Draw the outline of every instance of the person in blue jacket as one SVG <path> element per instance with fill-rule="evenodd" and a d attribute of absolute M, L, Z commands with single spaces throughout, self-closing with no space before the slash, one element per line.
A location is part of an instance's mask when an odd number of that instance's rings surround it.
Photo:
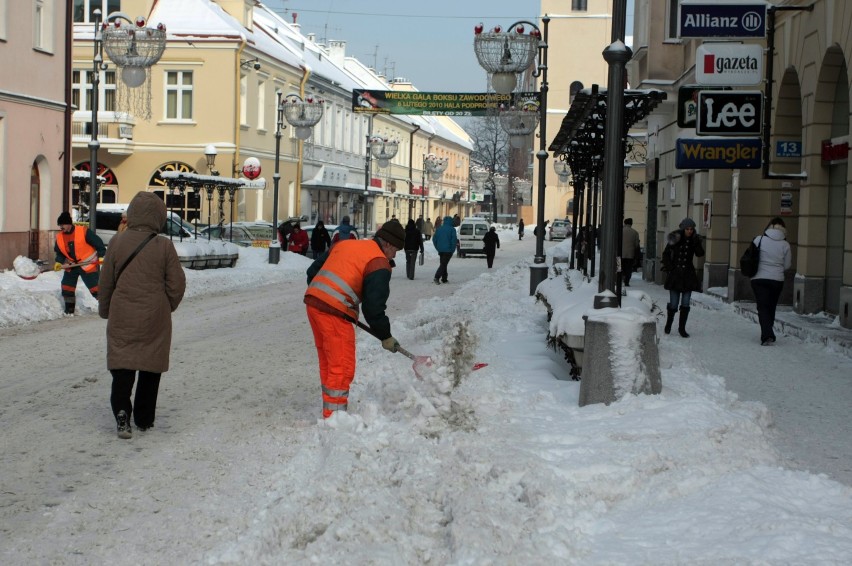
<path fill-rule="evenodd" d="M 439 255 L 439 266 L 434 275 L 434 284 L 448 283 L 448 273 L 447 266 L 455 251 L 457 246 L 457 234 L 453 222 L 453 218 L 445 215 L 442 225 L 436 229 L 432 239 L 433 244 Z"/>

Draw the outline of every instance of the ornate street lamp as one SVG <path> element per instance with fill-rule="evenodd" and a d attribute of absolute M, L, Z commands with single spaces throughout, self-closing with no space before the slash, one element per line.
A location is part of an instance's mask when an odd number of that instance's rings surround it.
<path fill-rule="evenodd" d="M 503 174 L 494 174 L 492 178 L 492 182 L 494 186 L 494 193 L 492 196 L 492 204 L 494 209 L 493 214 L 493 221 L 497 222 L 498 218 L 497 201 L 498 192 L 505 203 L 506 201 L 506 192 L 509 180 L 508 176 Z"/>
<path fill-rule="evenodd" d="M 519 108 L 514 106 L 508 107 L 501 106 L 498 114 L 500 123 L 503 129 L 510 137 L 510 145 L 515 149 L 523 147 L 528 136 L 533 133 L 538 126 L 540 118 L 539 109 L 539 105 L 537 101 L 527 101 Z"/>
<path fill-rule="evenodd" d="M 134 22 L 121 12 L 115 12 L 108 15 L 105 22 L 101 23 L 102 12 L 98 8 L 92 12 L 94 18 L 92 87 L 91 138 L 88 146 L 90 150 L 90 184 L 89 229 L 96 233 L 96 211 L 98 195 L 97 185 L 98 169 L 98 152 L 100 145 L 98 138 L 98 119 L 100 72 L 108 67 L 103 58 L 104 49 L 110 60 L 120 68 L 122 81 L 128 88 L 137 88 L 145 83 L 150 67 L 157 63 L 163 54 L 166 43 L 166 27 L 161 23 L 154 29 L 145 26 L 145 19 L 140 16 Z M 142 118 L 150 119 L 150 85 L 147 96 L 141 95 L 147 104 L 142 110 Z M 121 19 L 134 26 L 122 26 Z"/>
<path fill-rule="evenodd" d="M 324 109 L 324 100 L 309 94 L 304 100 L 298 95 L 294 93 L 290 93 L 285 98 L 283 103 L 279 103 L 279 109 L 283 107 L 284 116 L 289 124 L 295 127 L 295 134 L 298 139 L 303 141 L 308 139 L 312 136 L 313 127 L 319 122 L 323 115 Z"/>
<path fill-rule="evenodd" d="M 217 175 L 218 173 L 215 169 L 215 162 L 218 152 L 216 147 L 212 144 L 208 144 L 205 148 L 204 154 L 209 173 L 212 175 Z"/>
<path fill-rule="evenodd" d="M 558 177 L 560 185 L 567 183 L 570 175 L 570 167 L 568 163 L 564 158 L 564 154 L 561 154 L 559 159 L 555 160 L 553 164 L 554 166 L 554 170 Z"/>
<path fill-rule="evenodd" d="M 541 34 L 537 26 L 528 22 L 521 21 L 511 25 L 508 32 L 504 33 L 499 25 L 494 27 L 490 32 L 485 32 L 482 22 L 475 27 L 474 50 L 480 65 L 487 71 L 492 74 L 492 86 L 498 94 L 510 94 L 517 85 L 517 74 L 525 71 L 531 65 L 539 50 L 541 42 Z M 524 35 L 524 23 L 530 24 L 532 28 L 528 35 Z"/>
<path fill-rule="evenodd" d="M 396 156 L 399 146 L 399 140 L 384 138 L 380 136 L 371 137 L 369 146 L 372 157 L 376 159 L 380 168 L 387 168 L 391 159 Z"/>
<path fill-rule="evenodd" d="M 324 100 L 309 94 L 303 99 L 293 92 L 284 97 L 282 91 L 276 91 L 277 99 L 277 118 L 275 138 L 275 168 L 273 178 L 273 232 L 269 249 L 269 263 L 278 264 L 280 256 L 280 244 L 277 237 L 279 198 L 280 168 L 280 142 L 285 118 L 287 123 L 294 127 L 296 137 L 302 141 L 309 139 L 313 133 L 313 128 L 322 118 L 324 111 Z M 296 214 L 301 214 L 298 209 Z"/>
<path fill-rule="evenodd" d="M 497 93 L 508 94 L 513 91 L 517 83 L 516 74 L 529 68 L 537 58 L 537 67 L 532 73 L 533 77 L 541 77 L 539 104 L 539 150 L 536 155 L 538 161 L 537 216 L 536 221 L 538 226 L 534 262 L 530 267 L 530 295 L 534 295 L 537 285 L 547 277 L 547 267 L 545 263 L 543 231 L 546 178 L 546 161 L 548 157 L 546 142 L 547 93 L 548 89 L 547 70 L 548 26 L 550 19 L 546 14 L 542 19 L 543 27 L 543 34 L 537 25 L 528 21 L 515 22 L 508 27 L 509 32 L 502 34 L 499 26 L 484 34 L 482 23 L 475 27 L 474 49 L 480 65 L 486 70 L 492 73 L 492 86 Z M 525 25 L 529 25 L 531 29 L 528 35 L 524 35 Z"/>

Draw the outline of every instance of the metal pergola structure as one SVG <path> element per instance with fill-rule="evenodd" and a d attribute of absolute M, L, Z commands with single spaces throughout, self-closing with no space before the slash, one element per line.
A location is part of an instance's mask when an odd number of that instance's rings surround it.
<path fill-rule="evenodd" d="M 574 233 L 570 263 L 570 268 L 576 268 L 591 276 L 595 276 L 597 228 L 600 220 L 598 216 L 604 160 L 604 154 L 607 108 L 607 89 L 599 89 L 598 85 L 594 85 L 589 89 L 585 89 L 577 93 L 549 149 L 556 157 L 566 160 L 571 170 L 575 192 L 573 214 Z M 622 144 L 626 151 L 629 144 L 627 133 L 632 126 L 646 118 L 666 97 L 666 93 L 658 90 L 624 90 L 625 108 L 622 133 Z M 623 218 L 623 199 L 616 203 L 602 202 L 603 206 L 619 206 L 618 217 Z M 613 228 L 619 230 L 618 242 L 620 242 L 620 225 Z"/>

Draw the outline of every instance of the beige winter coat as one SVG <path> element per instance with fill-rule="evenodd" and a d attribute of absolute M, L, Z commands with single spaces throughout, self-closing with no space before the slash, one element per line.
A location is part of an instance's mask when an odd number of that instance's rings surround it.
<path fill-rule="evenodd" d="M 115 277 L 117 272 L 142 241 L 152 233 L 156 234 L 166 221 L 166 208 L 164 202 L 152 193 L 140 192 L 132 200 L 128 209 L 127 230 L 114 236 L 109 244 L 100 276 L 99 315 L 107 320 L 107 369 L 126 369 L 162 373 L 168 370 L 172 329 L 171 316 L 182 300 L 185 290 L 185 276 L 172 242 L 166 238 L 155 235 L 126 267 L 116 285 Z"/>

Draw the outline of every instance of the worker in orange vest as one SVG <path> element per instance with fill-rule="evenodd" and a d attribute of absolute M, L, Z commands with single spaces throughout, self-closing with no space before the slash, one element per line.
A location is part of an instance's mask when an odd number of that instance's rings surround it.
<path fill-rule="evenodd" d="M 343 240 L 332 246 L 328 252 L 313 262 L 307 271 L 308 286 L 304 299 L 318 353 L 323 405 L 323 417 L 328 418 L 336 411 L 347 411 L 349 387 L 355 375 L 355 335 L 353 323 L 358 320 L 359 307 L 373 334 L 381 340 L 384 348 L 392 352 L 397 351 L 399 344 L 391 334 L 390 323 L 385 313 L 394 258 L 397 251 L 404 247 L 405 232 L 398 220 L 389 220 L 377 231 L 373 239 Z"/>
<path fill-rule="evenodd" d="M 107 250 L 101 238 L 84 226 L 75 226 L 69 212 L 65 211 L 60 214 L 57 221 L 61 231 L 57 234 L 54 250 L 56 254 L 54 267 L 55 271 L 65 270 L 61 282 L 61 292 L 64 302 L 66 315 L 73 315 L 75 310 L 76 296 L 75 296 L 78 278 L 82 277 L 84 283 L 94 298 L 98 299 L 99 265 Z M 69 267 L 71 264 L 84 264 L 74 267 Z"/>

